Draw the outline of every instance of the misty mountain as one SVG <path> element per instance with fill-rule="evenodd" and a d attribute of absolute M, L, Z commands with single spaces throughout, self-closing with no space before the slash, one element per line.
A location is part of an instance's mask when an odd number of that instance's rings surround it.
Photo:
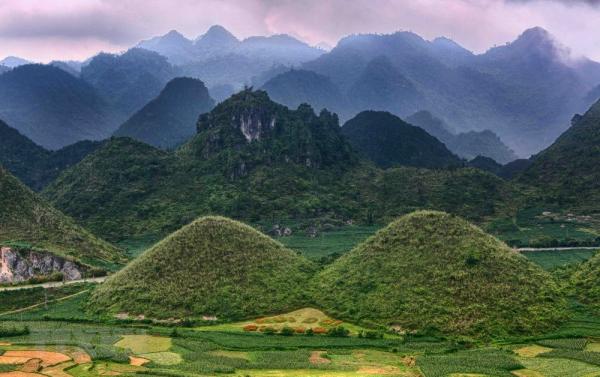
<path fill-rule="evenodd" d="M 91 84 L 109 105 L 117 117 L 123 121 L 159 94 L 169 80 L 175 77 L 178 71 L 168 63 L 166 58 L 155 52 L 139 48 L 133 48 L 121 55 L 102 53 L 97 55 L 86 65 L 81 68 L 81 78 Z"/>
<path fill-rule="evenodd" d="M 291 108 L 296 108 L 303 103 L 310 103 L 314 108 L 319 110 L 325 108 L 339 110 L 346 107 L 344 97 L 337 86 L 335 85 L 326 77 L 310 71 L 302 70 L 291 70 L 287 72 L 279 75 L 266 82 L 262 89 L 268 93 L 270 98 L 276 102 L 283 104 Z"/>
<path fill-rule="evenodd" d="M 98 140 L 108 137 L 114 130 L 116 124 L 108 105 L 89 84 L 54 66 L 34 64 L 20 66 L 0 75 L 0 118 L 35 143 L 48 149 L 58 149 L 81 140 Z"/>
<path fill-rule="evenodd" d="M 354 109 L 388 110 L 400 116 L 407 116 L 418 110 L 418 103 L 422 101 L 421 95 L 417 90 L 414 84 L 403 76 L 393 65 L 389 58 L 381 56 L 370 61 L 356 81 L 348 90 L 348 95 Z"/>
<path fill-rule="evenodd" d="M 132 138 L 163 149 L 174 148 L 196 134 L 196 123 L 200 114 L 210 111 L 214 105 L 214 101 L 210 98 L 208 90 L 200 80 L 189 78 L 177 78 L 170 81 L 157 97 L 146 105 L 128 120 L 115 132 L 114 136 L 127 136 Z"/>
<path fill-rule="evenodd" d="M 12 56 L 8 56 L 0 61 L 0 65 L 3 66 L 10 68 L 14 68 L 19 66 L 28 64 L 32 64 L 33 62 L 27 60 L 19 57 Z"/>
<path fill-rule="evenodd" d="M 216 25 L 208 29 L 206 33 L 193 40 L 188 39 L 176 31 L 172 31 L 164 35 L 140 42 L 137 47 L 153 51 L 165 56 L 170 63 L 181 67 L 183 73 L 201 80 L 209 86 L 230 85 L 237 89 L 251 83 L 253 78 L 274 67 L 281 66 L 291 67 L 316 58 L 325 52 L 287 35 L 257 36 L 240 40 L 222 26 Z"/>
<path fill-rule="evenodd" d="M 420 111 L 405 119 L 410 123 L 423 129 L 440 140 L 453 152 L 459 156 L 468 160 L 471 160 L 479 156 L 491 158 L 498 163 L 504 164 L 517 159 L 516 154 L 508 147 L 503 142 L 495 133 L 489 130 L 464 132 L 457 134 L 453 133 L 448 125 L 442 120 L 434 116 L 429 111 Z"/>
<path fill-rule="evenodd" d="M 539 27 L 526 31 L 513 42 L 503 46 L 493 48 L 481 55 L 475 55 L 445 37 L 428 41 L 413 33 L 401 32 L 386 35 L 370 34 L 354 35 L 343 38 L 333 50 L 312 61 L 304 63 L 302 67 L 329 78 L 351 101 L 350 109 L 332 109 L 343 114 L 354 114 L 370 108 L 390 111 L 402 116 L 419 109 L 428 109 L 442 117 L 458 132 L 492 130 L 520 155 L 527 156 L 550 144 L 566 127 L 571 116 L 586 105 L 584 98 L 600 79 L 600 65 L 592 61 L 572 58 L 557 44 L 549 33 Z M 383 85 L 384 90 L 380 92 L 372 90 Z M 368 69 L 373 64 L 379 69 Z"/>

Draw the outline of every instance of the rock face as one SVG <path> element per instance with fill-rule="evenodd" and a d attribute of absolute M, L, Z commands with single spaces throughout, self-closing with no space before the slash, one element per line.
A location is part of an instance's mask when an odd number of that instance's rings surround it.
<path fill-rule="evenodd" d="M 2 247 L 0 250 L 0 283 L 14 283 L 26 281 L 34 277 L 44 276 L 48 276 L 54 273 L 62 273 L 65 280 L 74 280 L 81 279 L 84 271 L 84 267 L 76 263 L 48 253 L 26 250 L 18 250 L 8 247 Z"/>

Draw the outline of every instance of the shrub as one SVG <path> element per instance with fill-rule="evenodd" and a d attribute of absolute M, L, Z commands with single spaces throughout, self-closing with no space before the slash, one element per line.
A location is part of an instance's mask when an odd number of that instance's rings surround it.
<path fill-rule="evenodd" d="M 264 328 L 263 333 L 267 335 L 272 335 L 276 333 L 276 330 L 272 327 L 269 326 Z"/>
<path fill-rule="evenodd" d="M 305 334 L 307 335 L 305 336 L 313 336 L 314 334 L 314 330 L 312 328 L 308 328 L 310 329 L 307 329 Z"/>
<path fill-rule="evenodd" d="M 23 326 L 12 325 L 10 326 L 0 324 L 0 337 L 8 337 L 17 336 L 28 335 L 30 332 L 29 327 L 25 325 Z"/>
<path fill-rule="evenodd" d="M 337 337 L 345 337 L 349 336 L 349 330 L 348 330 L 342 326 L 338 326 L 338 327 L 331 328 L 327 333 L 328 336 Z"/>
<path fill-rule="evenodd" d="M 281 329 L 280 334 L 286 336 L 292 336 L 294 333 L 295 332 L 294 329 L 291 328 L 286 326 Z"/>

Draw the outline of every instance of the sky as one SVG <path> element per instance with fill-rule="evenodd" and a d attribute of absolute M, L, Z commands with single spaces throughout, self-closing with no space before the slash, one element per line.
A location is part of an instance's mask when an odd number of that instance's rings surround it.
<path fill-rule="evenodd" d="M 221 24 L 240 38 L 256 35 L 287 33 L 314 45 L 323 42 L 334 46 L 341 37 L 355 33 L 387 33 L 402 30 L 415 32 L 427 39 L 443 36 L 453 39 L 470 50 L 480 53 L 495 45 L 500 45 L 515 39 L 525 29 L 538 25 L 548 30 L 563 44 L 569 47 L 575 55 L 584 55 L 600 61 L 600 0 L 0 0 L 0 58 L 11 55 L 41 62 L 56 60 L 83 60 L 101 51 L 112 52 L 123 51 L 140 41 L 175 29 L 192 39 L 203 33 L 213 24 Z"/>

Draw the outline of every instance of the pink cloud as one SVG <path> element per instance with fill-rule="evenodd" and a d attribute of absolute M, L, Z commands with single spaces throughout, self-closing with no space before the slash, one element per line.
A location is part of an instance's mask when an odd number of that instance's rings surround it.
<path fill-rule="evenodd" d="M 592 5 L 596 0 L 567 1 L 553 0 L 416 0 L 409 1 L 389 0 L 130 0 L 0 0 L 0 56 L 17 55 L 34 60 L 47 61 L 54 59 L 83 59 L 101 51 L 121 51 L 143 39 L 175 29 L 190 37 L 195 37 L 214 24 L 221 24 L 240 37 L 280 33 L 288 33 L 314 44 L 324 41 L 333 45 L 342 37 L 349 34 L 370 32 L 387 33 L 399 30 L 411 30 L 427 38 L 447 36 L 476 52 L 481 52 L 495 44 L 502 44 L 513 39 L 525 29 L 536 25 L 546 28 L 577 53 L 600 60 L 600 37 L 597 31 L 600 8 Z"/>

